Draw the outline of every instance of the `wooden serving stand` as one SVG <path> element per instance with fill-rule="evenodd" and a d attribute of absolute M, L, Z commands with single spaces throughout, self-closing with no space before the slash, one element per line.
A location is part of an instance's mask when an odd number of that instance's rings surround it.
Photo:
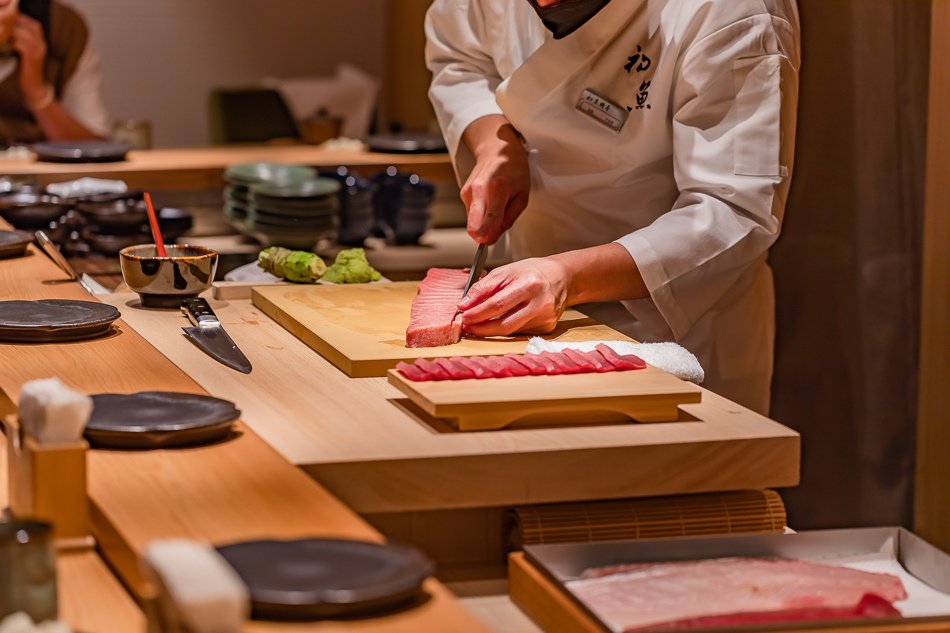
<path fill-rule="evenodd" d="M 11 511 L 16 518 L 43 520 L 52 524 L 54 541 L 58 549 L 88 549 L 95 545 L 89 531 L 89 515 L 86 485 L 86 454 L 89 446 L 85 440 L 68 443 L 44 445 L 24 434 L 15 416 L 9 415 L 3 419 L 8 460 L 9 503 Z"/>
<path fill-rule="evenodd" d="M 512 425 L 525 426 L 569 424 L 603 424 L 621 421 L 656 422 L 670 422 L 679 419 L 679 405 L 700 403 L 702 396 L 701 389 L 654 367 L 648 367 L 642 370 L 570 375 L 509 377 L 504 379 L 430 381 L 420 382 L 409 380 L 397 370 L 388 371 L 388 381 L 429 415 L 447 421 L 460 431 L 495 430 Z"/>

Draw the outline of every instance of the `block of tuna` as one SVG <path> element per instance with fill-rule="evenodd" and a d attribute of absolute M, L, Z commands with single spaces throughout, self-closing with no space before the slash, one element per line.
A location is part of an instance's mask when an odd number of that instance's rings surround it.
<path fill-rule="evenodd" d="M 897 576 L 799 560 L 764 558 L 724 558 L 707 560 L 664 563 L 634 564 L 588 570 L 581 579 L 567 582 L 566 587 L 603 620 L 612 631 L 619 632 L 675 629 L 714 626 L 722 627 L 822 619 L 868 617 L 891 617 L 900 613 L 891 604 L 908 596 Z"/>
<path fill-rule="evenodd" d="M 434 268 L 429 270 L 425 278 L 420 284 L 411 306 L 410 321 L 406 334 L 406 346 L 412 348 L 444 346 L 456 343 L 461 339 L 461 318 L 458 312 L 458 304 L 469 274 L 463 270 Z"/>

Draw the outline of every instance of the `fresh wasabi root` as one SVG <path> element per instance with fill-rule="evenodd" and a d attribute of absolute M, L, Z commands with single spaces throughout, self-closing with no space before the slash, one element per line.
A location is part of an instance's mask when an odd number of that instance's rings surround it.
<path fill-rule="evenodd" d="M 372 281 L 378 281 L 382 275 L 370 265 L 362 248 L 353 248 L 340 251 L 333 264 L 328 268 L 323 276 L 322 281 L 337 283 L 364 283 Z"/>
<path fill-rule="evenodd" d="M 270 273 L 293 282 L 304 283 L 313 283 L 320 279 L 328 269 L 325 263 L 318 255 L 311 252 L 291 250 L 280 247 L 268 247 L 260 252 L 258 259 L 259 267 Z"/>

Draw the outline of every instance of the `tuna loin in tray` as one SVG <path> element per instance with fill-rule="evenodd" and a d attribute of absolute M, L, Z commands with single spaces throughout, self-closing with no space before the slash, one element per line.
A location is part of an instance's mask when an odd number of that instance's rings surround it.
<path fill-rule="evenodd" d="M 615 632 L 646 631 L 770 624 L 798 621 L 900 616 L 891 603 L 908 597 L 902 583 L 896 576 L 798 560 L 765 558 L 724 558 L 710 560 L 622 565 L 588 570 L 582 578 L 565 583 L 567 588 Z"/>
<path fill-rule="evenodd" d="M 410 322 L 406 334 L 406 345 L 411 348 L 445 346 L 460 342 L 462 324 L 457 305 L 462 297 L 463 290 L 469 274 L 463 270 L 432 268 L 420 284 L 411 306 Z"/>

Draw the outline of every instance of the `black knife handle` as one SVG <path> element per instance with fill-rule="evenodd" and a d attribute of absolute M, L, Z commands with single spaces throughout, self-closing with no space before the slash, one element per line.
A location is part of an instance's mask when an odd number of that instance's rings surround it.
<path fill-rule="evenodd" d="M 207 321 L 217 322 L 218 320 L 212 309 L 206 300 L 200 297 L 185 300 L 182 304 L 181 310 L 190 320 L 199 325 L 203 322 L 209 322 Z"/>

